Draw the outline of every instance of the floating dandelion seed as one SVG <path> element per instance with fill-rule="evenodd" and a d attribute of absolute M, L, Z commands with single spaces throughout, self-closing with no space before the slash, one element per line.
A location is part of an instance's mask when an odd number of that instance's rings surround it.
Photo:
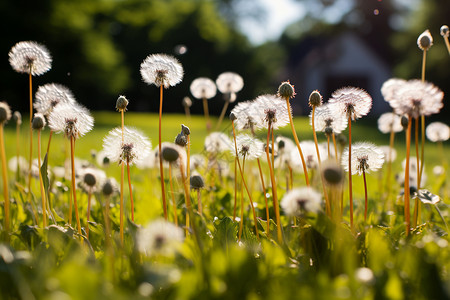
<path fill-rule="evenodd" d="M 39 86 L 35 96 L 35 101 L 33 105 L 37 112 L 42 114 L 48 116 L 55 106 L 61 103 L 75 104 L 75 99 L 71 91 L 66 87 L 60 84 L 51 83 Z"/>
<path fill-rule="evenodd" d="M 181 82 L 183 78 L 184 72 L 182 66 L 177 59 L 172 56 L 164 54 L 153 54 L 148 56 L 141 64 L 140 71 L 143 81 L 150 85 L 153 84 L 158 87 L 163 86 L 166 88 L 173 86 Z"/>
<path fill-rule="evenodd" d="M 426 135 L 429 140 L 433 142 L 442 142 L 447 141 L 450 137 L 450 127 L 444 123 L 440 122 L 431 122 L 426 128 Z"/>
<path fill-rule="evenodd" d="M 178 247 L 180 246 L 184 239 L 183 230 L 175 225 L 164 220 L 155 220 L 148 224 L 147 226 L 139 228 L 136 235 L 136 240 L 138 251 L 148 256 L 159 255 L 169 256 L 175 253 Z"/>
<path fill-rule="evenodd" d="M 305 213 L 309 212 L 316 213 L 320 211 L 321 207 L 322 197 L 320 193 L 310 187 L 305 187 L 301 188 L 296 188 L 286 193 L 281 201 L 281 206 L 286 215 L 291 216 L 301 216 Z"/>
<path fill-rule="evenodd" d="M 52 58 L 47 48 L 43 45 L 36 42 L 30 41 L 22 41 L 13 46 L 9 53 L 9 60 L 10 64 L 15 71 L 19 73 L 25 73 L 30 74 L 33 76 L 37 76 L 41 75 L 45 73 L 51 69 Z"/>

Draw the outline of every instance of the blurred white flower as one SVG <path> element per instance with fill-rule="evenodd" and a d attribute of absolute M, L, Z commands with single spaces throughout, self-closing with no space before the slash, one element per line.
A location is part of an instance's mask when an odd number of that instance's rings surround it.
<path fill-rule="evenodd" d="M 347 119 L 350 118 L 354 120 L 358 119 L 368 114 L 372 106 L 372 98 L 367 92 L 360 88 L 354 87 L 344 87 L 333 92 L 332 97 L 328 103 L 337 105 L 331 106 L 336 114 L 339 114 L 346 117 Z"/>
<path fill-rule="evenodd" d="M 317 153 L 314 141 L 301 141 L 300 145 L 307 169 L 318 169 L 318 162 Z M 292 166 L 295 170 L 303 172 L 303 166 L 302 162 L 301 157 L 297 148 L 291 149 L 291 157 L 290 161 Z M 323 146 L 319 145 L 319 153 L 321 158 L 327 157 L 327 150 Z"/>
<path fill-rule="evenodd" d="M 282 199 L 280 205 L 286 215 L 291 216 L 300 216 L 306 212 L 310 212 L 317 213 L 321 208 L 322 197 L 320 193 L 310 187 L 303 187 L 301 188 L 295 188 L 287 192 Z"/>
<path fill-rule="evenodd" d="M 384 153 L 384 157 L 386 162 L 394 162 L 397 157 L 397 153 L 395 148 L 391 148 L 391 147 L 387 145 L 385 145 L 377 147 Z"/>
<path fill-rule="evenodd" d="M 217 87 L 221 93 L 225 94 L 228 93 L 237 93 L 243 88 L 244 84 L 242 77 L 238 74 L 233 72 L 225 72 L 220 74 L 216 80 Z"/>
<path fill-rule="evenodd" d="M 386 134 L 392 132 L 390 131 L 396 132 L 400 132 L 404 129 L 401 123 L 401 117 L 391 112 L 386 112 L 388 113 L 383 113 L 378 119 L 377 124 L 378 122 L 378 128 L 382 133 Z"/>
<path fill-rule="evenodd" d="M 402 86 L 406 84 L 406 80 L 398 78 L 391 78 L 384 82 L 381 88 L 381 92 L 386 102 L 395 101 L 398 97 L 397 92 Z"/>
<path fill-rule="evenodd" d="M 55 107 L 50 114 L 48 120 L 49 126 L 51 130 L 57 133 L 63 133 L 68 138 L 73 137 L 76 139 L 84 135 L 93 129 L 94 120 L 89 111 L 84 107 L 76 103 L 71 104 L 67 103 L 61 103 Z"/>
<path fill-rule="evenodd" d="M 136 243 L 138 251 L 148 256 L 159 255 L 169 256 L 174 254 L 183 241 L 184 239 L 184 234 L 182 229 L 167 221 L 160 219 L 150 222 L 147 226 L 138 228 L 136 235 Z"/>
<path fill-rule="evenodd" d="M 75 99 L 71 91 L 66 87 L 60 84 L 50 83 L 38 87 L 38 89 L 35 95 L 35 100 L 33 105 L 37 112 L 42 114 L 48 117 L 53 108 L 60 103 L 66 103 L 73 104 L 75 103 Z"/>
<path fill-rule="evenodd" d="M 445 171 L 445 168 L 442 166 L 438 165 L 434 167 L 433 168 L 433 174 L 438 177 L 444 175 Z"/>
<path fill-rule="evenodd" d="M 450 127 L 444 123 L 440 122 L 431 122 L 426 128 L 426 135 L 429 140 L 433 142 L 434 142 L 443 141 L 441 142 L 447 141 L 450 137 Z"/>
<path fill-rule="evenodd" d="M 200 99 L 204 99 L 202 98 L 208 99 L 212 98 L 216 95 L 217 89 L 215 83 L 210 79 L 205 77 L 201 77 L 196 79 L 191 83 L 190 88 L 191 93 L 195 98 Z"/>
<path fill-rule="evenodd" d="M 150 85 L 153 84 L 158 87 L 163 85 L 166 89 L 181 82 L 183 78 L 184 72 L 183 68 L 179 61 L 174 57 L 169 55 L 163 54 L 153 54 L 148 56 L 140 65 L 140 71 L 143 81 Z"/>
<path fill-rule="evenodd" d="M 204 143 L 204 149 L 208 152 L 212 154 L 216 154 L 228 151 L 233 148 L 230 138 L 225 134 L 221 132 L 213 132 L 206 136 Z"/>
<path fill-rule="evenodd" d="M 357 174 L 361 175 L 363 172 L 369 173 L 372 171 L 376 171 L 381 168 L 384 162 L 384 154 L 382 150 L 378 147 L 371 143 L 365 142 L 359 142 L 352 145 L 352 156 L 351 165 L 352 175 Z M 343 166 L 345 171 L 348 172 L 349 170 L 349 150 L 347 146 L 343 152 L 341 165 Z"/>
<path fill-rule="evenodd" d="M 240 134 L 236 136 L 237 152 L 239 157 L 245 157 L 246 160 L 252 160 L 258 158 L 263 154 L 263 150 L 264 144 L 259 140 L 247 134 Z M 236 156 L 236 151 L 234 143 L 232 143 L 232 147 L 231 151 L 234 156 Z"/>
<path fill-rule="evenodd" d="M 10 171 L 15 172 L 19 169 L 19 171 L 22 175 L 28 173 L 28 162 L 25 158 L 21 156 L 17 157 L 18 156 L 14 156 L 10 158 L 8 162 L 8 167 Z"/>
<path fill-rule="evenodd" d="M 43 45 L 36 42 L 30 41 L 23 41 L 18 43 L 13 46 L 9 53 L 9 60 L 10 64 L 15 71 L 21 73 L 25 73 L 30 74 L 34 76 L 38 76 L 45 73 L 51 69 L 52 58 L 47 48 Z"/>

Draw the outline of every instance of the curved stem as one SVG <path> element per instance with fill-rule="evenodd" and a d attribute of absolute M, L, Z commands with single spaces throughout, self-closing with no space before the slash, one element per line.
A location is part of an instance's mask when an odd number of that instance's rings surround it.
<path fill-rule="evenodd" d="M 44 176 L 41 171 L 41 130 L 38 130 L 37 132 L 38 144 L 37 142 L 38 152 L 38 167 L 39 173 L 40 187 L 42 203 L 43 223 L 43 227 L 44 229 L 47 225 L 47 212 L 46 199 L 46 195 L 43 182 L 43 176 Z M 47 174 L 44 175 L 47 176 Z"/>
<path fill-rule="evenodd" d="M 224 117 L 228 107 L 229 103 L 230 103 L 228 99 L 225 102 L 221 113 L 217 124 L 215 128 L 215 130 L 218 130 L 219 129 Z"/>
<path fill-rule="evenodd" d="M 0 123 L 0 153 L 2 165 L 3 192 L 4 198 L 4 228 L 5 232 L 6 240 L 9 241 L 10 221 L 10 203 L 8 185 L 7 172 L 6 159 L 4 141 L 4 125 Z"/>
<path fill-rule="evenodd" d="M 271 235 L 270 234 L 270 217 L 269 212 L 268 201 L 266 193 L 266 189 L 262 172 L 261 164 L 259 158 L 257 158 L 257 162 L 262 186 L 265 202 L 266 210 L 267 229 L 267 236 Z"/>
<path fill-rule="evenodd" d="M 17 165 L 16 176 L 16 180 L 18 181 L 20 177 L 20 167 L 19 163 L 20 151 L 20 125 L 18 122 L 16 125 L 16 155 Z"/>
<path fill-rule="evenodd" d="M 179 164 L 181 176 L 183 184 L 185 196 L 185 201 L 187 210 L 186 215 L 186 233 L 188 233 L 188 229 L 190 228 L 190 223 L 189 216 L 192 215 L 192 208 L 190 196 L 189 189 L 187 185 L 187 179 L 186 181 L 183 165 L 183 161 L 182 163 L 181 158 Z"/>
<path fill-rule="evenodd" d="M 202 207 L 201 194 L 201 190 L 199 189 L 197 189 L 197 195 L 198 207 L 198 211 L 200 215 L 201 217 L 202 215 Z"/>
<path fill-rule="evenodd" d="M 443 39 L 444 37 L 445 44 L 449 53 L 450 56 L 450 45 L 448 36 L 444 36 Z"/>
<path fill-rule="evenodd" d="M 130 176 L 130 170 L 129 161 L 127 157 L 127 175 L 129 191 L 130 195 L 131 209 L 131 219 L 133 223 L 134 221 L 134 204 L 132 188 Z"/>
<path fill-rule="evenodd" d="M 75 171 L 74 155 L 75 145 L 75 141 L 73 136 L 70 136 L 71 156 L 71 172 L 72 188 L 72 192 L 74 204 L 75 213 L 76 217 L 78 233 L 80 236 L 82 235 L 81 230 L 81 225 L 79 216 L 78 211 L 78 207 L 76 193 Z"/>
<path fill-rule="evenodd" d="M 296 132 L 294 127 L 293 120 L 291 113 L 291 110 L 289 102 L 289 98 L 286 98 L 286 101 L 287 107 L 290 123 L 291 129 L 301 158 L 302 162 L 303 169 L 306 183 L 307 186 L 310 186 L 308 175 L 308 171 L 307 170 L 306 165 L 302 151 L 300 145 Z"/>
<path fill-rule="evenodd" d="M 53 130 L 50 130 L 49 138 L 47 148 L 47 157 L 48 159 L 48 154 L 50 150 L 51 140 L 52 140 Z"/>
<path fill-rule="evenodd" d="M 161 143 L 162 145 L 161 136 L 161 125 L 162 115 L 163 95 L 163 85 L 161 85 L 160 88 L 160 98 L 159 119 L 159 146 L 158 144 L 159 150 L 159 156 L 160 174 L 160 178 L 161 188 L 163 207 L 164 217 L 167 222 L 167 215 L 166 198 L 165 193 L 164 176 L 163 167 L 162 148 Z"/>

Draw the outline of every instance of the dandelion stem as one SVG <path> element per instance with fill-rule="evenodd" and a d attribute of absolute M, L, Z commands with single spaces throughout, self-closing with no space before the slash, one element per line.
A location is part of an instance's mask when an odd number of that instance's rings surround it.
<path fill-rule="evenodd" d="M 46 152 L 47 153 L 47 157 L 48 159 L 48 154 L 50 150 L 51 140 L 52 140 L 53 130 L 50 130 L 49 138 Z"/>
<path fill-rule="evenodd" d="M 28 178 L 28 190 L 30 202 L 32 201 L 31 192 L 31 183 L 32 175 L 31 177 L 32 171 L 31 173 L 32 167 L 32 163 L 33 143 L 32 122 L 33 115 L 32 86 L 32 81 L 31 68 L 30 66 L 29 79 L 29 105 L 30 103 L 29 116 L 30 121 L 29 125 L 30 143 L 29 169 Z M 37 218 L 36 221 L 37 223 Z"/>
<path fill-rule="evenodd" d="M 409 175 L 410 154 L 411 134 L 411 128 L 412 118 L 410 115 L 408 118 L 408 124 L 406 134 L 406 158 L 404 182 L 404 214 L 406 226 L 406 234 L 408 237 L 410 230 L 410 198 Z"/>
<path fill-rule="evenodd" d="M 335 153 L 335 158 L 337 163 L 339 163 L 339 159 L 340 160 L 338 153 L 339 154 L 337 150 L 337 145 L 335 135 L 333 131 L 332 136 L 332 137 Z"/>
<path fill-rule="evenodd" d="M 425 137 L 425 116 L 423 115 L 421 115 L 421 146 L 420 163 L 421 161 L 420 167 L 419 178 L 419 182 L 418 186 L 420 186 L 422 178 L 423 171 L 424 165 L 424 155 Z M 419 169 L 419 164 L 418 167 Z"/>
<path fill-rule="evenodd" d="M 5 232 L 6 240 L 9 241 L 10 221 L 10 204 L 7 174 L 6 159 L 4 141 L 4 126 L 2 123 L 0 126 L 0 152 L 2 164 L 2 175 L 3 183 L 4 205 L 4 228 Z"/>
<path fill-rule="evenodd" d="M 186 181 L 183 165 L 183 161 L 182 163 L 181 158 L 179 158 L 180 160 L 179 164 L 181 176 L 184 188 L 185 197 L 185 201 L 187 210 L 186 215 L 186 233 L 188 233 L 188 229 L 190 228 L 190 223 L 189 216 L 192 215 L 192 208 L 190 196 L 189 189 L 187 185 L 187 179 Z"/>
<path fill-rule="evenodd" d="M 419 149 L 419 121 L 417 117 L 415 119 L 415 142 L 416 160 L 417 180 L 417 190 L 421 189 L 420 188 L 420 170 Z M 416 198 L 415 201 L 413 215 L 414 213 L 413 220 L 413 227 L 417 227 L 418 217 L 418 213 L 420 202 L 419 198 Z"/>
<path fill-rule="evenodd" d="M 331 135 L 327 134 L 327 151 L 328 159 L 330 159 L 330 136 Z"/>
<path fill-rule="evenodd" d="M 391 181 L 392 161 L 392 150 L 394 146 L 395 131 L 391 129 L 390 136 L 389 150 L 388 154 L 387 165 L 386 184 L 387 188 L 387 196 L 386 198 L 388 202 L 390 198 L 391 188 Z"/>
<path fill-rule="evenodd" d="M 350 115 L 348 119 L 349 133 L 349 161 L 348 165 L 349 171 L 349 192 L 350 212 L 350 219 L 351 227 L 353 230 L 353 203 L 352 184 L 352 179 L 351 160 L 351 122 L 352 120 Z"/>
<path fill-rule="evenodd" d="M 124 201 L 123 197 L 124 191 L 124 161 L 121 161 L 121 173 L 120 192 L 120 236 L 121 244 L 123 247 L 124 239 Z"/>
<path fill-rule="evenodd" d="M 268 205 L 268 201 L 267 197 L 265 184 L 264 182 L 264 178 L 262 172 L 261 164 L 259 158 L 257 158 L 257 162 L 260 176 L 262 187 L 265 201 L 266 211 L 267 229 L 267 236 L 271 235 L 270 234 L 270 218 Z"/>
<path fill-rule="evenodd" d="M 89 241 L 89 228 L 90 214 L 91 208 L 92 192 L 91 188 L 89 188 L 88 195 L 88 201 L 87 214 L 86 231 L 86 236 Z"/>
<path fill-rule="evenodd" d="M 241 198 L 240 205 L 240 216 L 238 240 L 239 242 L 241 239 L 243 229 L 244 211 L 244 205 L 243 184 L 241 184 L 240 189 Z M 243 157 L 242 169 L 243 167 L 242 171 L 244 171 L 245 165 L 245 154 Z"/>
<path fill-rule="evenodd" d="M 228 106 L 230 102 L 227 98 L 227 100 L 225 102 L 221 113 L 217 124 L 215 128 L 215 130 L 218 130 L 219 129 L 224 117 L 227 110 Z"/>
<path fill-rule="evenodd" d="M 161 138 L 161 125 L 162 115 L 163 95 L 163 85 L 161 85 L 160 88 L 160 98 L 159 119 L 159 146 L 158 144 L 159 150 L 159 157 L 160 173 L 160 177 L 161 189 L 163 205 L 164 217 L 167 222 L 167 214 L 166 199 L 165 195 L 164 176 L 163 167 L 162 148 L 161 143 L 162 145 Z"/>
<path fill-rule="evenodd" d="M 197 195 L 198 207 L 198 211 L 200 215 L 201 217 L 202 215 L 202 207 L 201 194 L 201 190 L 199 189 L 197 189 Z"/>
<path fill-rule="evenodd" d="M 317 155 L 318 163 L 319 170 L 321 170 L 321 163 L 320 152 L 319 152 L 317 136 L 315 129 L 315 106 L 312 106 L 312 116 L 311 121 L 313 134 L 315 145 Z M 320 174 L 324 197 L 325 198 L 326 210 L 328 216 L 331 216 L 331 207 L 326 188 L 324 179 L 323 172 L 319 172 Z"/>
<path fill-rule="evenodd" d="M 273 169 L 270 161 L 269 150 L 269 140 L 271 128 L 271 122 L 269 122 L 268 127 L 268 132 L 266 146 L 266 154 L 269 167 L 269 171 L 270 173 L 272 190 L 273 198 L 273 204 L 276 217 L 277 227 L 277 235 L 278 241 L 280 244 L 283 242 L 281 228 L 281 224 L 280 217 L 278 200 L 277 195 L 277 187 L 274 174 L 274 170 Z"/>
<path fill-rule="evenodd" d="M 426 52 L 428 51 L 424 50 L 423 53 L 422 68 L 421 79 L 423 83 L 425 80 L 425 74 L 426 58 Z"/>
<path fill-rule="evenodd" d="M 175 200 L 173 184 L 172 177 L 172 165 L 170 162 L 169 167 L 169 182 L 171 197 L 172 195 L 173 211 L 174 221 L 175 225 L 178 225 L 177 210 L 176 200 Z"/>
<path fill-rule="evenodd" d="M 72 188 L 72 192 L 74 204 L 75 213 L 77 224 L 78 233 L 80 236 L 82 235 L 81 230 L 81 225 L 79 216 L 78 211 L 78 207 L 76 193 L 75 172 L 74 154 L 75 146 L 75 140 L 74 136 L 70 136 L 71 156 L 71 172 Z"/>
<path fill-rule="evenodd" d="M 449 53 L 450 56 L 450 45 L 448 36 L 443 36 L 445 43 L 446 46 Z"/>
<path fill-rule="evenodd" d="M 187 135 L 187 139 L 186 150 L 187 154 L 186 171 L 186 176 L 187 186 L 190 187 L 190 135 L 191 134 Z"/>
<path fill-rule="evenodd" d="M 41 130 L 38 130 L 37 133 L 38 143 L 37 141 L 38 147 L 38 167 L 39 171 L 40 187 L 42 203 L 43 223 L 43 227 L 44 229 L 47 225 L 47 214 L 46 199 L 46 195 L 43 182 L 43 178 L 44 174 L 42 174 L 41 169 Z M 47 174 L 44 175 L 47 176 Z"/>
<path fill-rule="evenodd" d="M 130 169 L 129 160 L 127 157 L 127 173 L 128 185 L 130 194 L 131 210 L 131 219 L 134 223 L 134 204 L 132 188 L 130 174 Z"/>
<path fill-rule="evenodd" d="M 185 114 L 188 120 L 189 118 L 190 120 L 190 111 L 189 107 L 185 106 L 184 108 L 185 110 Z"/>
<path fill-rule="evenodd" d="M 204 113 L 206 120 L 206 126 L 207 132 L 210 132 L 211 128 L 211 124 L 209 116 L 208 103 L 208 101 L 204 96 L 202 100 L 203 104 L 203 107 Z"/>
<path fill-rule="evenodd" d="M 233 217 L 233 221 L 235 221 L 236 217 L 237 199 L 237 165 L 237 157 L 235 157 L 234 170 L 235 183 L 234 196 L 234 202 Z"/>
<path fill-rule="evenodd" d="M 368 197 L 367 188 L 366 175 L 364 167 L 363 169 L 363 180 L 364 184 L 365 198 L 365 203 L 364 218 L 365 222 L 367 222 L 367 218 L 368 202 Z"/>
<path fill-rule="evenodd" d="M 17 182 L 20 178 L 20 167 L 19 163 L 20 151 L 20 122 L 17 122 L 16 127 L 16 157 L 17 163 L 16 178 Z"/>
<path fill-rule="evenodd" d="M 304 158 L 299 141 L 294 126 L 293 119 L 291 114 L 291 110 L 289 101 L 289 97 L 287 97 L 286 100 L 287 107 L 290 123 L 290 124 L 294 139 L 296 143 L 301 159 L 304 173 L 306 185 L 309 186 L 310 186 L 308 175 L 308 170 L 307 172 L 306 164 Z"/>

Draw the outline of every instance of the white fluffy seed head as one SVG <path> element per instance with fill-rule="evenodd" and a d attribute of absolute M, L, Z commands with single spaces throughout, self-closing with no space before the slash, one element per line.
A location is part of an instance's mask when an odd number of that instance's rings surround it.
<path fill-rule="evenodd" d="M 232 144 L 230 138 L 225 134 L 221 132 L 213 132 L 206 136 L 204 143 L 204 149 L 208 152 L 212 154 L 216 154 L 228 151 L 232 149 Z"/>
<path fill-rule="evenodd" d="M 246 102 L 241 102 L 236 105 L 232 110 L 230 115 L 234 114 L 235 118 L 234 123 L 236 129 L 239 130 L 249 129 L 249 130 L 253 131 L 258 128 L 261 128 L 262 126 L 261 118 L 259 116 L 256 109 L 256 106 L 253 101 L 244 101 Z"/>
<path fill-rule="evenodd" d="M 173 86 L 181 82 L 183 78 L 184 72 L 183 68 L 179 61 L 174 57 L 169 55 L 163 54 L 153 54 L 148 56 L 141 64 L 140 71 L 143 81 L 150 85 L 153 84 L 158 87 L 163 86 L 166 88 Z"/>
<path fill-rule="evenodd" d="M 38 76 L 45 73 L 51 69 L 52 58 L 47 48 L 43 45 L 33 41 L 23 41 L 18 43 L 13 46 L 9 53 L 9 62 L 12 67 L 16 72 L 30 74 L 34 76 Z"/>
<path fill-rule="evenodd" d="M 244 82 L 242 78 L 239 74 L 232 72 L 225 72 L 220 74 L 216 80 L 217 87 L 220 92 L 224 94 L 231 93 L 236 93 L 240 91 L 243 87 L 244 86 Z"/>
<path fill-rule="evenodd" d="M 396 114 L 391 112 L 386 112 L 388 113 L 384 113 L 378 118 L 377 125 L 378 123 L 378 128 L 382 133 L 386 134 L 392 132 L 390 131 L 396 132 L 400 132 L 404 129 L 401 123 L 401 118 L 400 116 Z"/>
<path fill-rule="evenodd" d="M 426 128 L 426 135 L 429 140 L 433 142 L 437 142 L 439 141 L 443 142 L 448 140 L 450 137 L 450 128 L 447 124 L 440 122 L 431 122 Z"/>
<path fill-rule="evenodd" d="M 72 104 L 68 103 L 61 103 L 55 107 L 50 114 L 48 119 L 48 123 L 51 130 L 57 133 L 63 133 L 68 138 L 73 137 L 76 139 L 84 135 L 88 132 L 92 130 L 94 123 L 94 119 L 90 114 L 89 110 L 79 104 L 75 103 Z"/>
<path fill-rule="evenodd" d="M 270 95 L 268 94 L 259 96 L 254 100 L 253 104 L 258 115 L 260 119 L 259 125 L 260 124 L 266 128 L 267 128 L 270 121 L 271 127 L 275 130 L 281 128 L 285 126 L 290 122 L 287 105 L 288 105 L 285 100 L 283 100 L 275 95 Z"/>
<path fill-rule="evenodd" d="M 352 145 L 351 168 L 351 174 L 353 175 L 357 174 L 361 175 L 363 172 L 368 173 L 379 170 L 382 166 L 385 160 L 383 151 L 375 145 L 371 143 L 365 142 L 359 142 Z M 345 171 L 349 173 L 349 150 L 347 146 L 344 150 L 342 157 L 342 165 Z"/>
<path fill-rule="evenodd" d="M 281 207 L 287 216 L 302 216 L 304 213 L 309 212 L 316 213 L 320 211 L 321 207 L 322 197 L 320 193 L 310 187 L 302 187 L 293 189 L 286 193 L 280 203 Z"/>
<path fill-rule="evenodd" d="M 334 109 L 334 113 L 343 115 L 347 118 L 354 120 L 358 119 L 368 114 L 372 106 L 372 98 L 367 92 L 360 88 L 354 87 L 344 87 L 333 92 L 332 97 L 329 102 L 337 105 L 330 106 Z"/>
<path fill-rule="evenodd" d="M 204 77 L 199 77 L 192 82 L 190 86 L 190 91 L 193 96 L 198 99 L 204 99 L 202 98 L 208 99 L 212 98 L 216 95 L 217 91 L 217 89 L 215 84 L 211 79 Z"/>
<path fill-rule="evenodd" d="M 140 227 L 137 232 L 136 237 L 137 249 L 142 253 L 148 256 L 159 255 L 169 256 L 174 254 L 184 239 L 184 234 L 182 229 L 167 221 L 160 219 L 150 222 L 146 227 Z"/>
<path fill-rule="evenodd" d="M 56 106 L 60 103 L 67 103 L 71 104 L 75 103 L 75 99 L 71 91 L 65 86 L 60 84 L 50 83 L 38 87 L 38 89 L 35 95 L 35 100 L 33 105 L 37 112 L 42 114 L 47 117 L 53 109 Z"/>
<path fill-rule="evenodd" d="M 247 134 L 240 134 L 236 136 L 237 152 L 239 157 L 245 157 L 246 160 L 252 160 L 258 158 L 263 154 L 263 150 L 264 144 L 259 140 Z M 236 155 L 236 149 L 234 143 L 232 143 L 232 147 L 231 151 L 234 156 Z"/>
<path fill-rule="evenodd" d="M 337 105 L 328 103 L 321 106 L 315 107 L 315 116 L 314 114 L 315 120 L 315 130 L 318 131 L 327 132 L 329 128 L 333 133 L 337 134 L 340 133 L 346 129 L 348 125 L 348 119 L 344 115 L 335 113 L 335 109 L 333 109 L 333 105 Z M 312 125 L 312 111 L 309 116 L 310 118 L 310 125 Z"/>

